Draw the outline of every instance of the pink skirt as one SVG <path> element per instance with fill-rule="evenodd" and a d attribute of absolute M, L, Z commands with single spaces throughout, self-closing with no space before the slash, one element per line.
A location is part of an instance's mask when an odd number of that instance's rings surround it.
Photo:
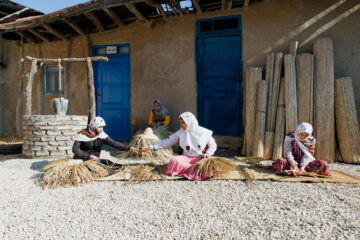
<path fill-rule="evenodd" d="M 189 157 L 181 155 L 180 155 L 172 157 L 170 161 L 170 162 L 164 166 L 164 170 L 165 174 L 173 176 L 183 176 L 190 180 L 203 180 L 212 176 L 205 176 L 203 175 L 199 176 L 195 174 L 196 170 L 197 169 L 190 170 L 194 165 L 202 159 L 201 157 Z"/>

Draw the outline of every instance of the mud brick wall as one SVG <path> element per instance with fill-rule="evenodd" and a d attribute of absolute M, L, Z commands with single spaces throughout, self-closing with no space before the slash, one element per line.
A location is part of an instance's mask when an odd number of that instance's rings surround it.
<path fill-rule="evenodd" d="M 66 115 L 68 116 L 48 115 L 32 115 L 28 116 L 24 116 L 23 127 L 23 148 L 22 153 L 24 156 L 33 158 L 40 157 L 40 158 L 45 157 L 72 156 L 72 148 L 76 133 L 82 129 L 86 128 L 88 119 L 88 116 Z"/>

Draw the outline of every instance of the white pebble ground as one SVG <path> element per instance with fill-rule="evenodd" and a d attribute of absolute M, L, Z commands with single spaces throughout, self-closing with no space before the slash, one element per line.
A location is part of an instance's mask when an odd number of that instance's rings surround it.
<path fill-rule="evenodd" d="M 360 185 L 312 183 L 287 183 L 268 181 L 258 181 L 255 186 L 242 181 L 168 181 L 133 184 L 126 182 L 95 182 L 78 187 L 62 188 L 51 190 L 43 190 L 38 184 L 41 168 L 50 160 L 40 159 L 21 159 L 19 155 L 7 155 L 0 160 L 0 239 L 37 239 L 200 239 L 355 239 L 360 239 Z M 335 169 L 339 169 L 360 177 L 360 165 L 336 163 L 330 166 Z"/>

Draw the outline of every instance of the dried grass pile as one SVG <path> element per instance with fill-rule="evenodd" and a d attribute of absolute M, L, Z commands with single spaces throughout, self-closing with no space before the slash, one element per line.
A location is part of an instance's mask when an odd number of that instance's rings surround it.
<path fill-rule="evenodd" d="M 172 133 L 169 128 L 168 126 L 162 125 L 157 127 L 156 126 L 153 130 L 153 133 L 161 139 L 165 139 L 169 138 Z"/>
<path fill-rule="evenodd" d="M 121 159 L 127 158 L 139 160 L 143 159 L 148 160 L 152 162 L 155 160 L 167 160 L 171 158 L 174 154 L 172 150 L 173 149 L 162 149 L 160 150 L 150 150 L 145 153 L 146 154 L 141 155 L 140 153 L 136 153 L 129 151 L 125 152 L 118 157 Z M 160 141 L 160 138 L 154 134 L 151 128 L 146 128 L 144 132 L 145 133 L 135 135 L 130 143 L 130 146 L 134 147 L 140 151 L 145 147 L 155 142 Z"/>
<path fill-rule="evenodd" d="M 45 170 L 42 181 L 44 188 L 55 188 L 59 186 L 65 187 L 72 186 L 77 186 L 81 185 L 85 183 L 91 182 L 98 178 L 108 176 L 109 172 L 107 167 L 97 162 L 90 160 L 88 161 L 76 160 L 69 158 L 65 158 L 57 160 L 51 162 L 42 169 Z"/>
<path fill-rule="evenodd" d="M 234 157 L 239 161 L 248 164 L 252 166 L 268 169 L 271 169 L 273 161 L 269 160 L 265 160 L 261 158 L 257 157 Z"/>
<path fill-rule="evenodd" d="M 226 174 L 231 171 L 236 169 L 236 164 L 230 159 L 222 157 L 210 157 L 208 158 L 204 158 L 198 162 L 191 168 L 189 170 L 190 173 L 193 170 L 195 170 L 195 174 L 198 176 L 213 176 L 215 177 L 221 175 Z"/>
<path fill-rule="evenodd" d="M 22 137 L 19 137 L 7 135 L 0 135 L 0 144 L 10 144 L 21 143 L 23 141 Z"/>

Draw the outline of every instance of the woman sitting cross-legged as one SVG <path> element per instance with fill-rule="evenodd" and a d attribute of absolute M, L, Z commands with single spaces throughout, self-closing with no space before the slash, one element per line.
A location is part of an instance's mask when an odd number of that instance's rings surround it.
<path fill-rule="evenodd" d="M 103 127 L 106 125 L 104 119 L 100 117 L 96 117 L 91 120 L 87 128 L 80 131 L 76 136 L 75 142 L 74 142 L 72 150 L 74 154 L 74 159 L 81 159 L 85 161 L 88 160 L 94 160 L 104 164 L 110 165 L 108 164 L 112 163 L 108 160 L 99 158 L 100 156 L 102 145 L 106 144 L 111 146 L 117 149 L 124 151 L 130 150 L 134 152 L 136 151 L 136 149 L 127 145 L 117 142 L 112 139 L 103 131 Z"/>
<path fill-rule="evenodd" d="M 314 172 L 321 175 L 327 176 L 331 176 L 330 168 L 328 163 L 322 160 L 316 160 L 313 155 L 315 150 L 316 139 L 311 135 L 313 130 L 312 126 L 308 123 L 303 122 L 295 129 L 297 131 L 289 132 L 285 138 L 284 143 L 284 158 L 281 158 L 274 162 L 272 166 L 276 173 L 282 173 L 288 175 L 294 174 L 297 175 L 303 175 L 307 172 Z"/>
<path fill-rule="evenodd" d="M 202 180 L 212 176 L 199 176 L 195 174 L 195 169 L 191 168 L 203 158 L 207 158 L 215 153 L 217 147 L 211 131 L 198 125 L 198 122 L 194 115 L 190 112 L 185 112 L 180 115 L 179 119 L 181 128 L 167 139 L 150 144 L 150 145 L 142 150 L 144 154 L 148 149 L 155 150 L 169 148 L 178 143 L 182 151 L 182 155 L 174 156 L 164 168 L 165 174 L 176 176 L 184 176 L 191 180 Z"/>

